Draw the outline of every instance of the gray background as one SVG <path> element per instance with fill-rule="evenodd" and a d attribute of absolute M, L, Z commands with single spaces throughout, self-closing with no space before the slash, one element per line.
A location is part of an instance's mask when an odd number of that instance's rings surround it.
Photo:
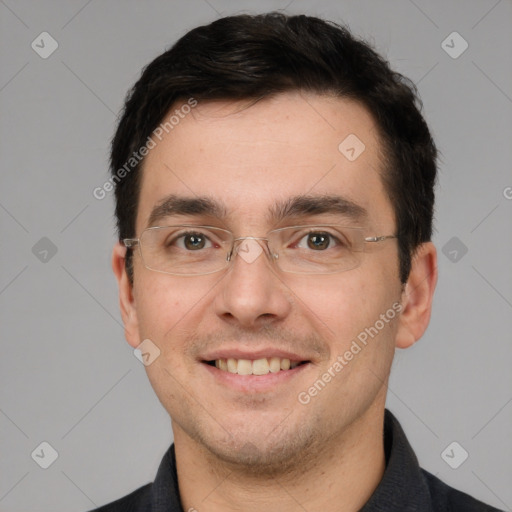
<path fill-rule="evenodd" d="M 231 13 L 283 9 L 292 13 L 303 12 L 345 22 L 389 58 L 395 68 L 417 82 L 428 119 L 442 154 L 438 192 L 435 241 L 439 249 L 439 281 L 431 324 L 424 338 L 410 350 L 398 352 L 390 384 L 388 406 L 399 418 L 424 467 L 452 485 L 502 509 L 512 510 L 512 371 L 512 229 L 512 101 L 512 3 L 506 0 L 452 1 L 395 0 L 391 1 L 261 1 L 191 0 L 186 2 L 136 1 L 26 1 L 0 0 L 1 66 L 0 91 L 0 139 L 1 161 L 0 214 L 2 241 L 0 245 L 1 384 L 0 389 L 0 511 L 82 511 L 118 498 L 153 479 L 161 457 L 172 439 L 169 418 L 154 395 L 143 368 L 124 339 L 118 308 L 116 284 L 110 268 L 110 251 L 115 239 L 112 196 L 96 201 L 91 192 L 106 181 L 108 145 L 126 91 L 138 77 L 141 68 L 192 27 Z M 43 440 L 49 442 L 60 455 L 48 469 L 42 469 L 30 456 Z M 470 454 L 458 469 L 451 469 L 440 454 L 455 440 Z M 30 46 L 42 31 L 48 31 L 60 47 L 44 60 Z M 440 43 L 455 30 L 470 44 L 459 58 L 451 58 Z M 447 41 L 454 51 L 461 48 L 461 40 Z M 48 244 L 49 238 L 58 251 L 43 253 Z M 451 460 L 463 453 L 457 447 Z"/>

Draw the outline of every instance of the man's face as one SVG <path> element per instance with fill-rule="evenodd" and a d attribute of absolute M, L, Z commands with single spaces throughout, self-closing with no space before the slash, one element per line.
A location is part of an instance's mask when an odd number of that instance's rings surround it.
<path fill-rule="evenodd" d="M 224 460 L 269 467 L 298 459 L 308 446 L 311 450 L 328 446 L 376 404 L 384 407 L 385 387 L 393 356 L 398 319 L 376 323 L 401 297 L 396 240 L 388 240 L 363 254 L 358 268 L 329 275 L 305 275 L 280 272 L 264 252 L 252 262 L 238 254 L 226 270 L 202 276 L 174 276 L 145 269 L 138 252 L 134 251 L 133 324 L 137 326 L 129 341 L 134 346 L 147 338 L 160 348 L 161 355 L 146 369 L 153 387 L 172 419 L 175 439 L 187 439 Z M 337 224 L 364 227 L 366 236 L 395 234 L 394 212 L 382 184 L 380 145 L 375 122 L 362 105 L 343 99 L 287 92 L 241 110 L 241 104 L 226 102 L 202 102 L 153 148 L 145 160 L 136 225 L 137 237 L 142 233 L 154 208 L 171 195 L 191 199 L 206 197 L 226 208 L 225 216 L 186 214 L 158 219 L 156 226 L 174 223 L 217 226 L 240 236 L 265 237 L 268 231 L 279 227 L 314 224 Z M 366 209 L 366 215 L 357 217 L 337 212 L 303 213 L 277 220 L 269 215 L 276 206 L 302 196 L 338 196 Z M 207 363 L 216 358 L 253 360 L 280 356 L 303 363 L 295 368 L 261 376 L 233 374 Z M 373 327 L 372 335 L 349 362 L 344 355 L 361 332 Z M 354 133 L 366 148 L 354 161 L 350 147 L 340 151 L 339 144 Z M 317 382 L 317 392 L 308 392 Z"/>

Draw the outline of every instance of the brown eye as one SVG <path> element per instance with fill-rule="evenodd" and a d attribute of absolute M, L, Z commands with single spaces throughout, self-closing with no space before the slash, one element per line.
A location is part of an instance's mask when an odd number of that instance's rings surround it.
<path fill-rule="evenodd" d="M 327 233 L 311 233 L 307 235 L 307 241 L 308 247 L 314 250 L 323 250 L 328 248 L 330 243 L 330 235 Z"/>
<path fill-rule="evenodd" d="M 204 249 L 206 242 L 206 238 L 204 235 L 196 233 L 197 234 L 187 234 L 182 236 L 185 249 L 192 250 Z"/>

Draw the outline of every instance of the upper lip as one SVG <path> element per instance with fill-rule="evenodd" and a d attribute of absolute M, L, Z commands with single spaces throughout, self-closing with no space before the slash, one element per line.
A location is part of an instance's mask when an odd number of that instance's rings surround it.
<path fill-rule="evenodd" d="M 259 359 L 275 357 L 283 359 L 288 359 L 293 362 L 298 362 L 309 361 L 310 359 L 291 352 L 270 347 L 249 351 L 238 348 L 229 349 L 229 348 L 214 350 L 216 351 L 209 352 L 200 357 L 202 361 L 212 361 L 220 359 L 227 359 L 231 358 L 236 359 L 256 360 Z"/>

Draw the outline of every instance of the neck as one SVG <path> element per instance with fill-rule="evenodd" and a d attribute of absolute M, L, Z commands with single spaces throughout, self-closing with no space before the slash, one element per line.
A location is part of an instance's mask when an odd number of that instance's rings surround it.
<path fill-rule="evenodd" d="M 281 512 L 296 511 L 300 509 L 345 512 L 354 512 L 360 510 L 370 497 L 382 478 L 385 468 L 385 458 L 383 438 L 383 407 L 371 407 L 365 414 L 346 427 L 340 435 L 324 445 L 324 449 L 302 454 L 303 463 L 294 470 L 287 469 L 280 475 L 269 477 L 247 473 L 214 457 L 174 424 L 175 451 L 180 494 L 184 510 L 207 510 L 213 512 L 252 511 Z"/>

